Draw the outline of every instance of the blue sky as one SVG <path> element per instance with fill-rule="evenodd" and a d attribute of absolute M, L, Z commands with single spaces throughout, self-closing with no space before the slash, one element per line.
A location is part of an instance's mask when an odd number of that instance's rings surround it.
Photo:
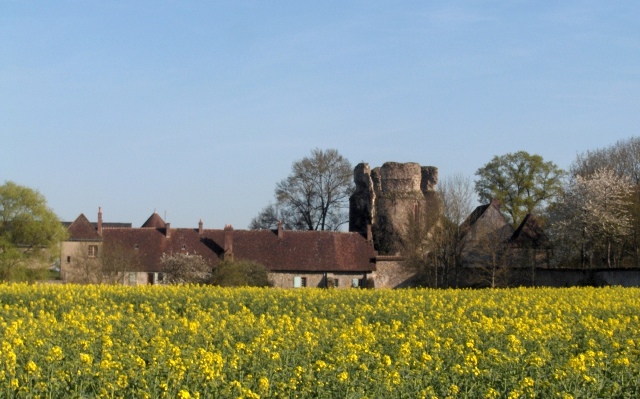
<path fill-rule="evenodd" d="M 412 162 L 439 167 L 441 177 L 459 173 L 470 177 L 494 156 L 525 149 L 566 169 L 579 153 L 640 134 L 640 2 L 631 1 L 445 1 L 270 2 L 262 1 L 0 1 L 0 183 L 10 180 L 39 190 L 62 220 L 72 220 L 82 212 L 95 221 L 98 206 L 103 208 L 105 221 L 131 222 L 140 226 L 155 209 L 176 227 L 195 227 L 201 217 L 206 228 L 247 227 L 251 218 L 273 199 L 275 184 L 288 175 L 292 163 L 316 148 L 336 148 L 354 164 L 364 161 L 375 167 L 387 161 Z"/>

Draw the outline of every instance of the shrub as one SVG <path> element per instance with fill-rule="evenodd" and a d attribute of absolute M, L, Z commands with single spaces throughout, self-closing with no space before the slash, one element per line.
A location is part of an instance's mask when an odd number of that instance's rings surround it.
<path fill-rule="evenodd" d="M 268 278 L 268 272 L 264 266 L 255 262 L 247 261 L 224 261 L 217 266 L 214 271 L 211 280 L 211 284 L 219 286 L 224 286 L 228 287 L 235 286 L 242 286 L 265 287 L 270 285 Z"/>

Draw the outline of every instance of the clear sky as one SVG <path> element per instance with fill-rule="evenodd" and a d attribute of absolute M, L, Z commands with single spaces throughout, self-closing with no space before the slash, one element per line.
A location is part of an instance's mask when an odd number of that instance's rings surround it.
<path fill-rule="evenodd" d="M 470 177 L 494 156 L 525 149 L 566 169 L 578 153 L 607 146 L 640 133 L 640 1 L 160 1 L 0 1 L 0 184 L 8 180 L 40 190 L 61 220 L 73 220 L 82 212 L 95 221 L 98 206 L 102 206 L 105 221 L 141 224 L 156 210 L 176 227 L 196 227 L 201 217 L 206 228 L 223 228 L 226 223 L 245 229 L 253 217 L 272 200 L 275 184 L 289 174 L 292 163 L 316 148 L 335 148 L 355 165 L 363 161 L 375 167 L 387 161 L 412 162 L 439 167 L 440 177 L 460 173 Z"/>

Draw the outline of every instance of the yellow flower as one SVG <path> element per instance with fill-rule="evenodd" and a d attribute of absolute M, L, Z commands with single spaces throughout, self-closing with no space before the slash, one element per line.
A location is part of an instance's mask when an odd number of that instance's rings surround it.
<path fill-rule="evenodd" d="M 264 393 L 268 392 L 269 388 L 269 379 L 265 377 L 260 377 L 258 381 L 258 386 L 260 391 Z"/>
<path fill-rule="evenodd" d="M 37 366 L 34 362 L 30 360 L 28 362 L 26 366 L 26 371 L 31 374 L 31 373 L 35 373 L 37 370 Z"/>

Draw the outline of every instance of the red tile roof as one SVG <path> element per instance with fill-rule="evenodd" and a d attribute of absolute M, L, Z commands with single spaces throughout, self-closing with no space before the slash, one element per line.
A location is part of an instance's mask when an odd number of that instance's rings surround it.
<path fill-rule="evenodd" d="M 69 227 L 71 240 L 102 240 L 108 253 L 109 248 L 121 251 L 132 251 L 141 269 L 136 271 L 157 272 L 163 271 L 159 261 L 164 253 L 170 254 L 184 252 L 199 254 L 214 267 L 223 259 L 226 234 L 233 234 L 233 255 L 235 260 L 248 260 L 263 264 L 269 271 L 310 272 L 369 272 L 375 270 L 375 251 L 362 235 L 355 233 L 316 231 L 284 231 L 282 237 L 278 237 L 277 230 L 224 230 L 206 229 L 200 234 L 198 229 L 178 228 L 171 228 L 167 239 L 167 225 L 155 211 L 140 228 L 103 225 L 102 238 L 97 232 L 95 228 L 82 213 Z"/>
<path fill-rule="evenodd" d="M 326 272 L 369 272 L 375 270 L 375 255 L 373 247 L 367 243 L 365 238 L 357 233 L 345 233 L 314 231 L 285 231 L 283 237 L 278 237 L 276 230 L 231 230 L 233 237 L 233 251 L 235 260 L 250 260 L 263 264 L 269 271 Z M 205 230 L 200 235 L 197 229 L 171 229 L 170 238 L 166 238 L 164 229 L 142 228 L 131 229 L 104 229 L 103 233 L 105 245 L 117 245 L 123 248 L 134 248 L 138 253 L 144 272 L 161 272 L 160 259 L 163 253 L 170 254 L 184 252 L 199 254 L 213 266 L 222 261 L 225 230 Z"/>
<path fill-rule="evenodd" d="M 165 223 L 163 219 L 155 212 L 147 219 L 147 221 L 141 226 L 144 228 L 165 228 Z"/>
<path fill-rule="evenodd" d="M 69 240 L 74 241 L 100 241 L 102 238 L 97 232 L 96 228 L 91 224 L 84 214 L 80 214 L 77 219 L 68 226 Z"/>

